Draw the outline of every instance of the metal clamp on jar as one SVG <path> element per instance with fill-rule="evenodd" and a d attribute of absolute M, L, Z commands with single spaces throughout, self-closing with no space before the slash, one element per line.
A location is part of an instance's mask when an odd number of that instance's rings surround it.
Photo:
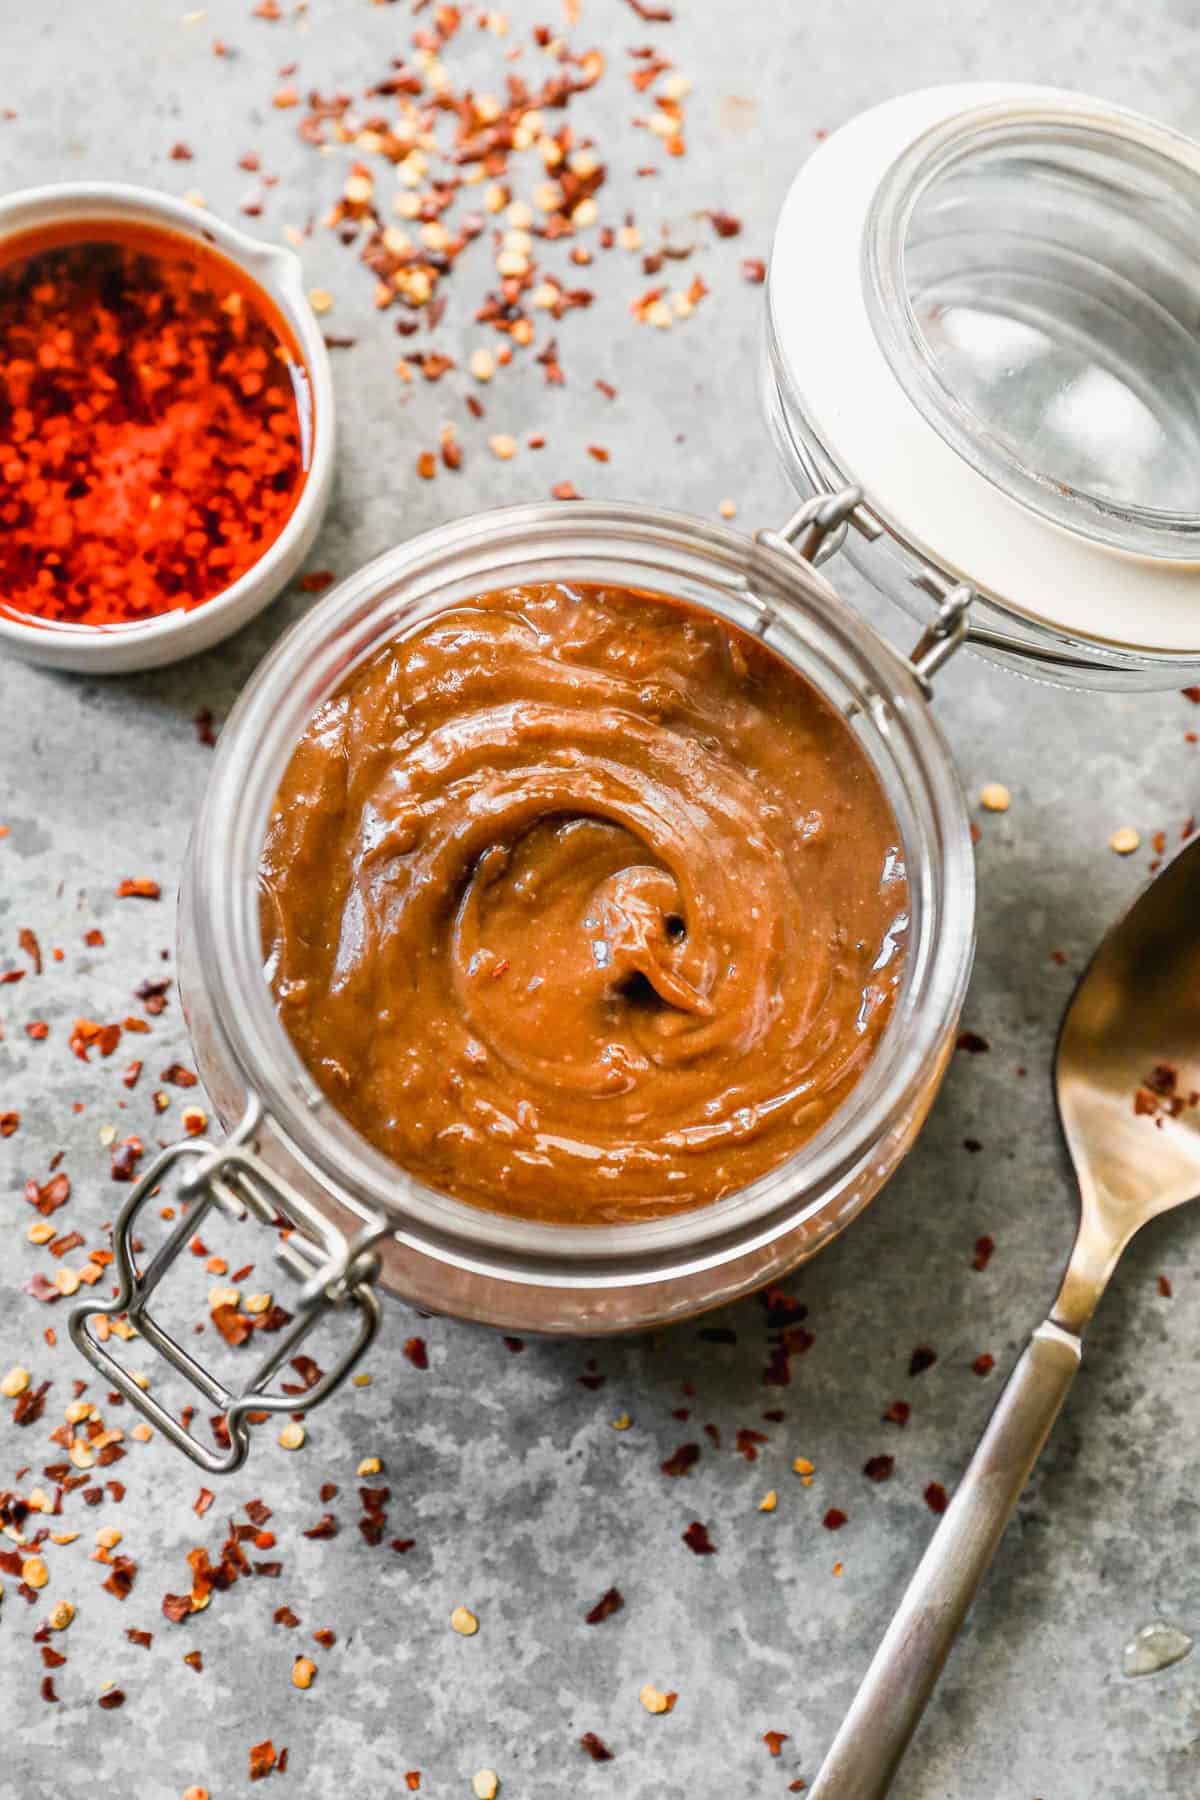
<path fill-rule="evenodd" d="M 330 1308 L 355 1317 L 350 1347 L 301 1404 L 312 1405 L 342 1379 L 376 1330 L 377 1284 L 420 1308 L 510 1330 L 588 1335 L 661 1325 L 737 1298 L 812 1257 L 874 1196 L 909 1149 L 930 1107 L 952 1048 L 974 948 L 974 867 L 968 820 L 949 750 L 928 706 L 935 671 L 964 643 L 1029 674 L 1105 687 L 1178 687 L 1200 673 L 1200 389 L 1197 312 L 1186 286 L 1200 235 L 1200 148 L 1170 132 L 1079 95 L 981 85 L 908 95 L 850 123 L 799 174 L 780 219 L 769 284 L 768 400 L 772 424 L 805 501 L 783 529 L 750 538 L 685 516 L 634 505 L 533 505 L 465 519 L 398 547 L 346 580 L 292 630 L 258 671 L 226 725 L 190 850 L 181 903 L 180 981 L 198 1067 L 230 1144 L 174 1146 L 133 1191 L 116 1226 L 118 1297 L 73 1315 L 75 1342 L 135 1404 L 209 1470 L 236 1468 L 247 1452 L 247 1416 L 299 1407 L 269 1385 L 294 1346 Z M 331 1105 L 293 1049 L 264 978 L 257 878 L 267 821 L 285 766 L 316 708 L 376 650 L 428 618 L 494 588 L 550 581 L 602 583 L 665 595 L 757 635 L 837 709 L 876 772 L 897 821 L 908 875 L 911 919 L 903 984 L 879 1048 L 850 1094 L 802 1152 L 751 1185 L 710 1205 L 635 1224 L 561 1227 L 484 1211 L 424 1186 L 366 1142 Z M 292 1228 L 282 1252 L 304 1282 L 289 1334 L 244 1390 L 232 1394 L 148 1317 L 149 1296 L 207 1206 L 241 1207 Z M 218 1457 L 130 1380 L 87 1326 L 96 1311 L 123 1312 L 228 1420 L 229 1448 Z M 924 623 L 922 639 L 906 658 L 846 604 L 816 565 L 840 551 Z M 190 1213 L 141 1271 L 130 1238 L 139 1208 L 187 1150 Z"/>

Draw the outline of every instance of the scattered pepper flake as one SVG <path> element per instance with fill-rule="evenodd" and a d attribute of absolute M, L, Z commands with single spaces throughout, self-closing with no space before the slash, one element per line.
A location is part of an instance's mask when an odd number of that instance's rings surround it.
<path fill-rule="evenodd" d="M 924 1490 L 924 1498 L 927 1505 L 935 1514 L 941 1514 L 945 1512 L 949 1502 L 945 1487 L 940 1482 L 930 1482 Z"/>
<path fill-rule="evenodd" d="M 624 1607 L 624 1596 L 615 1586 L 609 1588 L 589 1610 L 585 1615 L 585 1624 L 595 1625 L 610 1617 Z"/>
<path fill-rule="evenodd" d="M 651 1684 L 645 1684 L 640 1692 L 639 1698 L 642 1705 L 647 1712 L 654 1715 L 669 1713 L 673 1709 L 678 1695 L 673 1691 L 660 1691 Z"/>
<path fill-rule="evenodd" d="M 268 1739 L 249 1748 L 249 1777 L 251 1781 L 256 1781 L 269 1775 L 276 1766 L 277 1758 L 272 1740 Z"/>
<path fill-rule="evenodd" d="M 450 1615 L 450 1622 L 453 1630 L 460 1635 L 469 1637 L 475 1635 L 479 1629 L 479 1619 L 464 1606 L 458 1605 Z"/>
<path fill-rule="evenodd" d="M 706 1526 L 698 1521 L 692 1521 L 683 1532 L 683 1540 L 690 1550 L 697 1556 L 711 1555 L 716 1553 L 716 1548 L 711 1541 Z"/>

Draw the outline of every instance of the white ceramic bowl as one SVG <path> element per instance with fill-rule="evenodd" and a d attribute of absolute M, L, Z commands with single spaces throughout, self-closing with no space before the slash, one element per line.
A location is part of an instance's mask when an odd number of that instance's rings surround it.
<path fill-rule="evenodd" d="M 165 665 L 209 648 L 246 624 L 297 575 L 314 541 L 329 500 L 333 478 L 334 406 L 329 356 L 305 293 L 299 260 L 291 251 L 261 243 L 192 205 L 150 189 L 98 182 L 62 184 L 24 190 L 0 201 L 0 241 L 56 222 L 117 220 L 157 226 L 220 251 L 243 271 L 270 297 L 292 331 L 308 371 L 312 400 L 312 436 L 309 469 L 300 497 L 282 532 L 252 567 L 228 588 L 191 611 L 173 611 L 127 626 L 103 627 L 29 621 L 0 613 L 0 648 L 18 657 L 57 668 L 92 673 L 117 673 Z"/>

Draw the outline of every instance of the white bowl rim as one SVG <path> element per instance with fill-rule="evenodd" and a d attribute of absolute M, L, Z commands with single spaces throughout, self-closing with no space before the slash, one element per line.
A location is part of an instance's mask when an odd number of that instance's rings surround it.
<path fill-rule="evenodd" d="M 16 190 L 0 199 L 0 243 L 18 215 L 18 230 L 37 230 L 38 216 L 68 220 L 76 203 L 80 219 L 102 219 L 108 206 L 114 217 L 137 217 L 207 239 L 265 292 L 279 310 L 299 343 L 312 391 L 312 436 L 310 461 L 301 493 L 281 533 L 237 580 L 194 609 L 169 611 L 139 623 L 109 627 L 45 622 L 26 625 L 11 614 L 0 613 L 0 645 L 11 642 L 25 658 L 37 659 L 38 646 L 69 650 L 81 662 L 94 649 L 98 667 L 108 662 L 114 644 L 133 652 L 154 644 L 156 662 L 163 662 L 162 641 L 175 638 L 180 659 L 192 652 L 188 639 L 202 617 L 210 643 L 214 614 L 241 610 L 253 589 L 263 589 L 257 605 L 228 627 L 231 632 L 268 604 L 288 581 L 287 560 L 308 526 L 314 509 L 325 505 L 332 466 L 335 427 L 332 373 L 324 337 L 304 291 L 301 262 L 292 250 L 254 237 L 190 202 L 142 185 L 97 181 L 65 181 Z"/>

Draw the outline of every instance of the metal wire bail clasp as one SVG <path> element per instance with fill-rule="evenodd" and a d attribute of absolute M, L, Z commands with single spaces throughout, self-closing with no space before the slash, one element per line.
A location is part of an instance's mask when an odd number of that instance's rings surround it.
<path fill-rule="evenodd" d="M 818 493 L 802 504 L 779 531 L 761 530 L 756 535 L 759 541 L 773 548 L 785 550 L 816 566 L 836 553 L 844 541 L 848 527 L 853 526 L 866 540 L 874 542 L 882 533 L 882 527 L 865 506 L 861 489 L 853 485 L 833 494 Z"/>
<path fill-rule="evenodd" d="M 224 1146 L 189 1138 L 168 1146 L 139 1179 L 122 1207 L 113 1230 L 114 1269 L 119 1283 L 115 1296 L 106 1302 L 89 1301 L 73 1310 L 68 1325 L 75 1347 L 160 1431 L 211 1475 L 237 1470 L 249 1453 L 249 1415 L 302 1412 L 316 1405 L 341 1384 L 372 1341 L 380 1321 L 380 1303 L 372 1285 L 380 1264 L 375 1245 L 389 1228 L 383 1220 L 372 1220 L 348 1239 L 304 1195 L 283 1181 L 257 1154 L 256 1138 L 261 1119 L 261 1106 L 253 1097 L 244 1118 Z M 213 1206 L 238 1219 L 250 1213 L 265 1224 L 297 1226 L 278 1246 L 279 1260 L 303 1282 L 293 1314 L 271 1352 L 239 1390 L 229 1388 L 186 1351 L 147 1310 L 153 1292 Z M 91 1330 L 93 1318 L 121 1316 L 224 1417 L 229 1446 L 215 1451 L 195 1437 L 185 1424 L 140 1385 Z M 318 1322 L 331 1309 L 357 1314 L 356 1335 L 332 1368 L 302 1393 L 271 1392 L 267 1386 Z M 134 1225 L 150 1197 L 158 1195 L 164 1178 L 179 1163 L 191 1164 L 179 1175 L 178 1192 L 186 1203 L 177 1224 L 143 1268 L 137 1265 Z"/>

